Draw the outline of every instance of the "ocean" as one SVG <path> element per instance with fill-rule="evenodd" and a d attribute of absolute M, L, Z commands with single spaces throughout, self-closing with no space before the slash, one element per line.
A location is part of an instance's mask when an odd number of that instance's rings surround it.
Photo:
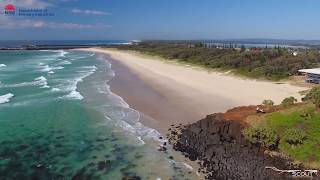
<path fill-rule="evenodd" d="M 0 51 L 0 179 L 39 179 L 43 180 L 50 179 L 120 179 L 127 177 L 146 179 L 193 179 L 198 178 L 183 161 L 170 158 L 175 152 L 171 150 L 169 145 L 167 153 L 157 151 L 159 145 L 167 141 L 159 138 L 161 133 L 140 123 L 140 114 L 129 106 L 122 98 L 111 92 L 108 83 L 117 73 L 112 70 L 112 66 L 108 61 L 108 57 L 100 54 L 96 54 L 89 52 L 56 50 L 58 51 Z"/>
<path fill-rule="evenodd" d="M 0 48 L 17 48 L 22 47 L 26 45 L 45 45 L 49 46 L 62 45 L 106 45 L 114 45 L 125 44 L 129 43 L 129 41 L 123 40 L 11 40 L 7 41 L 3 40 L 0 40 Z"/>

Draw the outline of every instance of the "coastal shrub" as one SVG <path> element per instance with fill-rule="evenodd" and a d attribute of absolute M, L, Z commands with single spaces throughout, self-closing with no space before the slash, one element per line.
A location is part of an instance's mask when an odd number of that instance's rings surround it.
<path fill-rule="evenodd" d="M 261 103 L 264 105 L 269 106 L 273 106 L 274 104 L 275 103 L 271 100 L 265 100 Z"/>
<path fill-rule="evenodd" d="M 315 111 L 314 108 L 307 108 L 305 109 L 301 112 L 300 117 L 301 117 L 305 120 L 309 120 L 313 119 L 314 115 L 315 115 Z"/>
<path fill-rule="evenodd" d="M 281 103 L 281 105 L 285 106 L 283 107 L 288 107 L 292 105 L 294 105 L 295 102 L 297 102 L 297 98 L 296 100 L 295 98 L 291 96 L 292 97 L 288 97 L 284 99 Z"/>
<path fill-rule="evenodd" d="M 256 116 L 257 120 L 251 119 L 254 121 L 248 122 L 253 126 L 247 129 L 243 133 L 247 139 L 254 143 L 260 142 L 262 145 L 265 142 L 260 140 L 265 138 L 261 138 L 262 134 L 267 134 L 263 131 L 271 131 L 277 134 L 279 141 L 274 142 L 278 142 L 276 151 L 283 153 L 287 155 L 297 161 L 308 164 L 313 163 L 317 164 L 316 167 L 320 169 L 320 149 L 317 147 L 320 147 L 320 143 L 319 139 L 320 135 L 320 112 L 316 111 L 316 108 L 310 103 L 305 103 L 298 106 L 294 105 L 286 109 L 281 109 L 279 113 L 279 111 L 267 113 L 266 115 L 262 116 Z M 262 130 L 258 130 L 260 126 Z"/>
<path fill-rule="evenodd" d="M 304 101 L 309 101 L 313 102 L 316 106 L 316 107 L 320 108 L 320 87 L 315 87 L 313 88 L 308 92 L 304 98 Z"/>
<path fill-rule="evenodd" d="M 306 52 L 299 53 L 299 56 L 292 56 L 291 52 L 284 48 L 270 48 L 266 49 L 262 48 L 255 48 L 247 49 L 243 47 L 239 50 L 228 48 L 229 45 L 225 44 L 223 48 L 215 48 L 215 46 L 207 46 L 206 44 L 198 43 L 185 43 L 155 42 L 150 41 L 148 42 L 144 42 L 138 45 L 119 46 L 120 49 L 132 50 L 159 56 L 169 59 L 191 63 L 212 68 L 220 68 L 224 70 L 232 70 L 236 72 L 240 71 L 242 75 L 255 78 L 263 78 L 275 80 L 286 78 L 291 75 L 297 74 L 299 69 L 313 68 L 320 64 L 320 53 L 316 50 L 309 50 Z"/>
<path fill-rule="evenodd" d="M 246 128 L 243 132 L 244 136 L 251 142 L 255 144 L 259 144 L 272 150 L 274 150 L 278 148 L 279 140 L 280 140 L 278 136 L 272 129 L 265 127 L 249 127 L 251 128 Z"/>
<path fill-rule="evenodd" d="M 286 130 L 283 137 L 284 137 L 285 142 L 286 142 L 291 145 L 294 145 L 303 144 L 303 141 L 307 139 L 307 136 L 305 132 L 301 130 L 292 128 L 291 128 L 287 130 Z"/>

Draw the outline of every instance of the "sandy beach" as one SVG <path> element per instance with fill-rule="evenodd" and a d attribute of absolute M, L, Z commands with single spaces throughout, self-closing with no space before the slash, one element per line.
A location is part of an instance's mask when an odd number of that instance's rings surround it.
<path fill-rule="evenodd" d="M 287 82 L 279 83 L 246 79 L 233 76 L 218 72 L 209 72 L 199 68 L 162 61 L 155 58 L 141 55 L 131 52 L 108 49 L 91 48 L 85 50 L 107 54 L 112 60 L 112 65 L 116 75 L 115 79 L 111 81 L 111 88 L 113 92 L 121 96 L 133 108 L 139 111 L 146 117 L 153 120 L 152 122 L 148 121 L 149 125 L 158 129 L 163 132 L 172 124 L 194 122 L 210 114 L 217 112 L 223 112 L 235 106 L 260 104 L 264 99 L 272 99 L 277 105 L 286 97 L 293 96 L 299 100 L 301 99 L 300 91 L 306 90 L 306 88 L 291 85 Z"/>

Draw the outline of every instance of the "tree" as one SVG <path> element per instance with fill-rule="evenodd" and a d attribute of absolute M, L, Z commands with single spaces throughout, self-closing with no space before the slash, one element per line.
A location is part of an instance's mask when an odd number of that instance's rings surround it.
<path fill-rule="evenodd" d="M 313 87 L 305 97 L 304 100 L 307 101 L 312 101 L 316 106 L 316 107 L 320 108 L 320 87 L 314 87 L 314 89 Z"/>
<path fill-rule="evenodd" d="M 271 100 L 265 100 L 261 103 L 264 105 L 269 106 L 273 106 L 274 104 L 275 103 Z"/>
<path fill-rule="evenodd" d="M 195 47 L 201 48 L 204 47 L 204 44 L 201 42 L 197 43 L 196 42 Z"/>
<path fill-rule="evenodd" d="M 296 102 L 297 102 L 297 98 L 296 100 L 295 98 L 291 96 L 292 97 L 288 97 L 284 99 L 281 103 L 281 105 L 285 106 L 283 107 L 288 107 L 292 105 Z"/>

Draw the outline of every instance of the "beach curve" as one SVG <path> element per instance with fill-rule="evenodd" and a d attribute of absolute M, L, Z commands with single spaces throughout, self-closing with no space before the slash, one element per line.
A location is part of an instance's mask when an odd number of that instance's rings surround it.
<path fill-rule="evenodd" d="M 162 98 L 165 100 L 165 103 L 170 104 L 170 108 L 156 108 L 160 107 L 159 103 L 152 103 L 148 102 L 149 98 L 144 98 L 143 102 L 139 102 L 140 106 L 137 110 L 158 121 L 162 129 L 167 128 L 172 124 L 182 123 L 182 124 L 194 122 L 206 116 L 215 112 L 223 112 L 234 107 L 244 105 L 255 105 L 259 104 L 266 99 L 271 99 L 278 105 L 285 97 L 293 96 L 299 100 L 303 97 L 299 92 L 306 90 L 308 88 L 295 86 L 287 82 L 283 83 L 278 83 L 267 81 L 245 79 L 218 72 L 208 72 L 198 68 L 188 67 L 171 63 L 160 61 L 155 58 L 139 56 L 131 52 L 112 49 L 88 48 L 83 50 L 106 54 L 116 63 L 121 66 L 125 66 L 130 73 L 127 77 L 135 75 L 154 91 Z M 129 96 L 133 96 L 130 92 L 134 86 L 126 93 L 120 93 L 119 95 L 125 98 L 132 107 L 136 109 L 134 99 L 138 98 Z M 179 109 L 181 114 L 186 113 L 186 117 L 175 117 L 175 108 Z M 170 114 L 165 118 L 158 115 L 164 113 Z M 126 88 L 127 85 L 123 84 L 124 87 L 120 89 Z M 147 110 L 153 108 L 152 112 Z"/>

